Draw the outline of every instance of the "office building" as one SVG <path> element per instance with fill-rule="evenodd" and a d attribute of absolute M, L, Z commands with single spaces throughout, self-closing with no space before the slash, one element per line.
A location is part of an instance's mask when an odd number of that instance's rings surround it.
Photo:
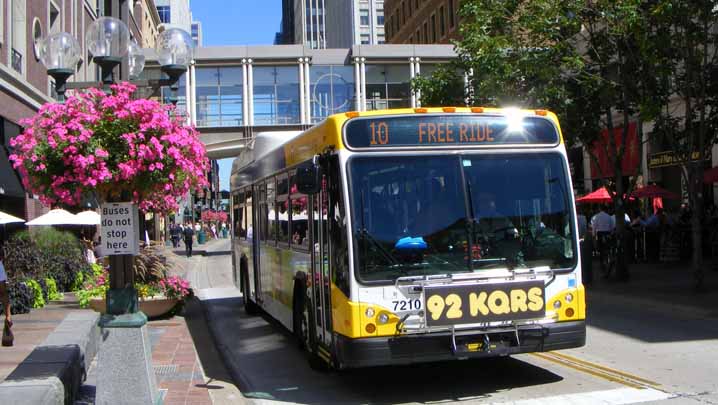
<path fill-rule="evenodd" d="M 39 57 L 41 41 L 49 35 L 61 32 L 68 32 L 78 40 L 83 55 L 74 74 L 68 81 L 99 81 L 98 68 L 92 61 L 84 40 L 89 25 L 106 11 L 107 2 L 95 0 L 42 1 L 36 0 L 0 0 L 0 106 L 0 203 L 0 210 L 28 220 L 32 219 L 46 212 L 48 208 L 43 206 L 36 197 L 28 194 L 21 182 L 18 174 L 12 167 L 8 157 L 12 152 L 9 141 L 23 131 L 19 120 L 32 117 L 44 103 L 55 102 L 54 85 Z M 142 47 L 153 47 L 158 31 L 159 18 L 153 0 L 134 1 L 128 11 L 127 22 L 132 36 Z"/>
<path fill-rule="evenodd" d="M 385 27 L 387 43 L 396 44 L 448 44 L 453 39 L 457 39 L 459 34 L 459 17 L 458 13 L 460 0 L 385 0 L 384 8 L 386 23 Z"/>
<path fill-rule="evenodd" d="M 189 0 L 154 0 L 163 27 L 168 28 L 180 28 L 188 32 L 191 32 L 192 19 Z"/>
<path fill-rule="evenodd" d="M 276 44 L 304 44 L 313 49 L 338 48 L 345 48 L 361 44 L 370 45 L 381 44 L 385 43 L 384 22 L 384 0 L 283 0 L 283 12 L 281 30 L 274 39 Z"/>
<path fill-rule="evenodd" d="M 201 22 L 197 21 L 192 21 L 191 26 L 191 31 L 190 33 L 192 38 L 194 42 L 194 47 L 196 48 L 202 46 L 202 27 Z"/>

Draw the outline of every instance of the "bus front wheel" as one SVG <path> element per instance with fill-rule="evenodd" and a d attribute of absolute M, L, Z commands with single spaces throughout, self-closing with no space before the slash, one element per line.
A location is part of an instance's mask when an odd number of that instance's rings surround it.
<path fill-rule="evenodd" d="M 314 335 L 311 331 L 311 326 L 313 323 L 311 317 L 311 301 L 307 294 L 306 281 L 306 275 L 299 272 L 295 278 L 294 288 L 293 311 L 293 331 L 299 346 L 305 352 L 309 364 L 312 369 L 320 371 L 325 371 L 329 369 L 329 364 L 322 359 L 317 354 L 317 344 Z"/>

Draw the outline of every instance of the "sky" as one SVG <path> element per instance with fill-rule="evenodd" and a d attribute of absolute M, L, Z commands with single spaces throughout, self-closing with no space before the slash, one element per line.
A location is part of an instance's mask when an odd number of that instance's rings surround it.
<path fill-rule="evenodd" d="M 273 43 L 275 34 L 279 29 L 281 21 L 281 0 L 191 0 L 190 4 L 193 20 L 202 22 L 203 46 L 240 45 L 269 45 Z M 229 190 L 229 178 L 233 159 L 223 159 L 219 161 L 220 173 L 220 189 Z"/>

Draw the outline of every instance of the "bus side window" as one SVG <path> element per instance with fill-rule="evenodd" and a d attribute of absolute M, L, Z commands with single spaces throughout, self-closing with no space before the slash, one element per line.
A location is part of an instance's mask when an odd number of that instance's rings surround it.
<path fill-rule="evenodd" d="M 251 189 L 246 192 L 246 216 L 245 214 L 246 222 L 246 227 L 244 232 L 246 239 L 251 241 L 253 238 L 254 229 L 253 231 L 253 197 Z"/>

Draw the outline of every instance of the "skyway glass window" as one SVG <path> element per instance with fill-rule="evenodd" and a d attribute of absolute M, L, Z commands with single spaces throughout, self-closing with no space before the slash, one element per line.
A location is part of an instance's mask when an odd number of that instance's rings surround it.
<path fill-rule="evenodd" d="M 411 107 L 410 87 L 409 78 L 410 76 L 408 64 L 396 65 L 367 65 L 366 68 L 366 101 L 368 110 L 377 110 L 391 108 Z"/>
<path fill-rule="evenodd" d="M 196 92 L 197 126 L 204 127 L 239 126 L 243 124 L 242 116 L 243 92 L 243 73 L 241 67 L 205 67 L 196 69 Z"/>
<path fill-rule="evenodd" d="M 491 154 L 452 156 L 443 155 L 429 156 L 355 157 L 349 161 L 355 260 L 359 281 L 390 282 L 398 277 L 473 272 L 499 268 L 530 268 L 545 266 L 555 269 L 569 269 L 576 265 L 576 250 L 569 201 L 568 181 L 562 155 L 555 153 L 537 154 Z"/>
<path fill-rule="evenodd" d="M 254 88 L 254 121 L 256 125 L 295 124 L 300 122 L 299 111 L 299 66 L 254 66 L 253 70 Z"/>
<path fill-rule="evenodd" d="M 355 105 L 354 94 L 355 87 L 354 70 L 352 66 L 314 65 L 310 68 L 311 88 L 311 114 L 313 122 L 318 122 L 332 114 L 353 110 Z"/>

